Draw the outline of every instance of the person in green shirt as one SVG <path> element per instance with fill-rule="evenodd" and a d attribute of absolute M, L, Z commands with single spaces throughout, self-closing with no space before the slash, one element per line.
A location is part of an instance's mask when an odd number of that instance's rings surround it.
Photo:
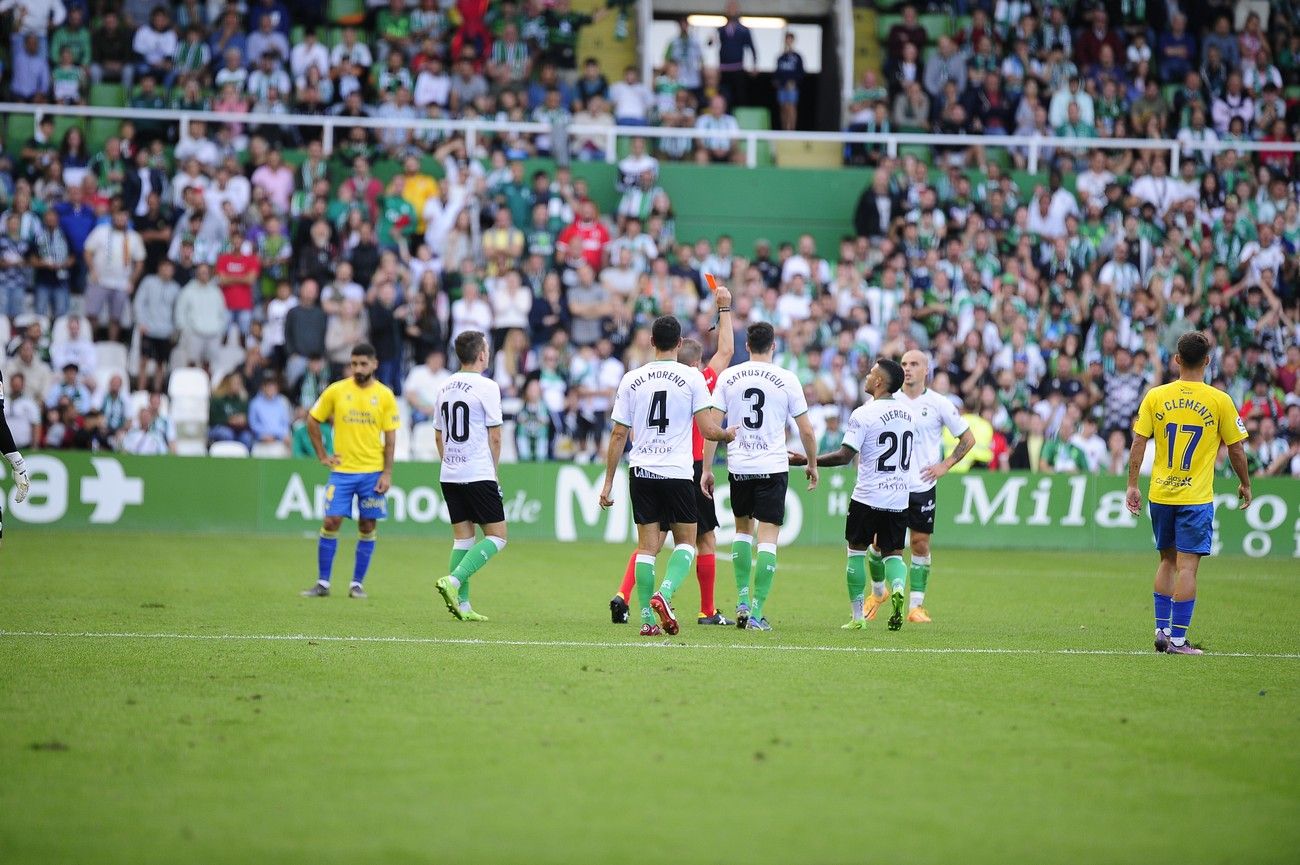
<path fill-rule="evenodd" d="M 158 88 L 158 83 L 153 73 L 146 73 L 140 78 L 138 87 L 129 99 L 129 107 L 133 108 L 154 110 L 167 108 L 164 96 Z M 167 127 L 167 122 L 153 119 L 139 119 L 135 121 L 137 131 L 140 137 L 150 141 L 163 138 Z"/>
<path fill-rule="evenodd" d="M 406 56 L 413 43 L 412 13 L 406 9 L 405 0 L 390 0 L 388 7 L 380 10 L 376 17 L 375 29 L 380 41 L 379 48 L 383 60 L 391 51 Z"/>
<path fill-rule="evenodd" d="M 604 18 L 609 10 L 603 7 L 596 10 L 590 15 L 573 11 L 570 0 L 555 0 L 553 7 L 543 15 L 547 37 L 547 56 L 571 85 L 577 78 L 576 49 L 581 29 Z"/>
<path fill-rule="evenodd" d="M 95 176 L 99 189 L 110 198 L 121 193 L 123 179 L 126 175 L 127 167 L 121 153 L 121 140 L 115 137 L 106 140 L 103 149 L 95 153 L 91 158 L 88 165 L 89 172 Z"/>
<path fill-rule="evenodd" d="M 401 250 L 417 227 L 418 219 L 413 207 L 402 195 L 404 179 L 401 175 L 396 175 L 390 180 L 386 190 L 386 195 L 379 200 L 379 217 L 376 232 L 380 248 Z"/>
<path fill-rule="evenodd" d="M 533 378 L 526 383 L 523 395 L 523 406 L 517 414 L 515 431 L 517 456 L 520 462 L 543 462 L 552 458 L 554 437 L 549 411 L 542 398 L 541 380 Z"/>
<path fill-rule="evenodd" d="M 209 442 L 238 441 L 249 447 L 253 445 L 254 437 L 248 425 L 248 397 L 242 377 L 238 371 L 228 374 L 213 390 L 210 398 L 209 417 Z"/>
<path fill-rule="evenodd" d="M 49 54 L 51 62 L 59 62 L 64 46 L 72 49 L 72 62 L 79 68 L 89 68 L 92 57 L 92 39 L 91 34 L 84 20 L 84 13 L 81 7 L 74 5 L 67 9 L 67 16 L 62 26 L 54 29 L 49 44 Z"/>
<path fill-rule="evenodd" d="M 525 226 L 529 224 L 534 201 L 532 189 L 525 181 L 524 164 L 520 161 L 512 161 L 509 166 L 510 179 L 489 191 L 498 204 L 509 209 L 512 217 L 512 224 L 516 226 Z"/>
<path fill-rule="evenodd" d="M 292 458 L 316 459 L 317 455 L 311 441 L 306 420 L 308 409 L 300 407 L 295 409 L 295 419 L 292 426 L 291 448 Z M 333 455 L 333 424 L 320 424 L 323 447 L 327 455 Z"/>
<path fill-rule="evenodd" d="M 818 440 L 817 453 L 826 453 L 838 450 L 843 442 L 844 436 L 839 415 L 832 413 L 827 416 L 825 429 Z"/>

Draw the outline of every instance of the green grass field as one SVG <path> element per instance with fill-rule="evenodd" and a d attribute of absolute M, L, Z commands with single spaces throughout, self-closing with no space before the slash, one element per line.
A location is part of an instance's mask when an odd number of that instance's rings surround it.
<path fill-rule="evenodd" d="M 366 603 L 344 597 L 352 543 L 341 544 L 333 598 L 300 599 L 315 570 L 312 540 L 18 531 L 4 540 L 0 632 L 0 862 L 557 863 L 1142 862 L 1294 863 L 1300 844 L 1300 610 L 1294 561 L 1208 560 L 1192 636 L 1212 653 L 1198 659 L 1151 654 L 1150 556 L 937 552 L 929 602 L 936 624 L 846 633 L 842 550 L 812 546 L 784 551 L 768 614 L 777 630 L 767 634 L 685 625 L 679 639 L 649 641 L 608 622 L 607 604 L 627 551 L 603 545 L 515 543 L 475 581 L 474 606 L 494 619 L 485 625 L 454 622 L 437 602 L 432 582 L 445 571 L 447 541 L 380 540 Z M 719 600 L 726 610 L 735 602 L 729 566 L 719 566 Z M 691 582 L 679 594 L 679 611 L 692 614 L 697 594 Z"/>

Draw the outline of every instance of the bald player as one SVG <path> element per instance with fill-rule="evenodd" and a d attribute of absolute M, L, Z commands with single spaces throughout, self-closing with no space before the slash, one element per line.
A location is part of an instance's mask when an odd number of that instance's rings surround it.
<path fill-rule="evenodd" d="M 915 423 L 915 451 L 912 456 L 909 483 L 909 504 L 905 521 L 910 533 L 911 564 L 909 577 L 910 589 L 908 623 L 930 623 L 931 619 L 924 607 L 924 599 L 931 570 L 930 540 L 935 522 L 937 480 L 963 459 L 975 444 L 975 437 L 953 403 L 947 397 L 928 389 L 929 359 L 922 351 L 911 350 L 904 353 L 901 362 L 905 381 L 894 397 L 910 409 Z M 866 604 L 866 619 L 874 619 L 879 606 L 889 599 L 880 552 L 873 547 L 868 550 L 868 567 L 872 583 L 872 593 Z M 942 435 L 945 428 L 959 441 L 947 459 L 942 458 Z"/>

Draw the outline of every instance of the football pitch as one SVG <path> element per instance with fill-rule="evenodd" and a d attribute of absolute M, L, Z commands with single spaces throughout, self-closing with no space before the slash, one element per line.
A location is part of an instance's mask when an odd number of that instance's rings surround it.
<path fill-rule="evenodd" d="M 448 540 L 380 539 L 364 602 L 345 597 L 354 541 L 343 535 L 330 599 L 299 599 L 315 577 L 312 539 L 13 531 L 0 554 L 0 862 L 565 863 L 1135 862 L 1293 863 L 1300 847 L 1300 604 L 1294 560 L 1207 559 L 1191 638 L 1210 653 L 1200 658 L 1159 656 L 1150 651 L 1152 556 L 953 551 L 937 540 L 928 606 L 936 624 L 887 632 L 882 615 L 865 633 L 840 630 L 848 617 L 841 548 L 803 546 L 783 551 L 768 611 L 772 634 L 695 626 L 693 575 L 677 595 L 682 635 L 651 641 L 609 621 L 607 605 L 629 550 L 600 544 L 514 543 L 474 580 L 474 606 L 493 621 L 463 624 L 449 618 L 432 585 L 446 570 Z M 735 595 L 726 558 L 718 566 L 718 602 L 729 614 Z"/>

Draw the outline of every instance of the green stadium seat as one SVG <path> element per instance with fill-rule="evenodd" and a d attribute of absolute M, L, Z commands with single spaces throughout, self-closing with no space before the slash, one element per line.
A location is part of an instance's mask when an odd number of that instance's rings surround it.
<path fill-rule="evenodd" d="M 420 159 L 420 167 L 422 172 L 438 179 L 445 177 L 445 170 L 441 162 L 432 156 L 422 156 Z"/>
<path fill-rule="evenodd" d="M 95 106 L 118 107 L 126 105 L 126 95 L 124 87 L 120 84 L 112 83 L 91 84 L 89 96 L 89 104 Z"/>
<path fill-rule="evenodd" d="M 86 131 L 80 118 L 68 116 L 54 116 L 54 136 L 56 141 L 61 141 L 66 132 L 70 129 L 74 127 L 80 128 L 84 136 Z"/>
<path fill-rule="evenodd" d="M 919 160 L 927 163 L 931 158 L 931 149 L 928 145 L 912 144 L 901 144 L 898 148 L 898 153 L 899 157 L 913 156 Z"/>
<path fill-rule="evenodd" d="M 372 174 L 386 186 L 391 178 L 402 172 L 402 166 L 400 161 L 393 159 L 376 159 L 372 166 Z"/>
<path fill-rule="evenodd" d="M 120 127 L 121 119 L 96 117 L 90 119 L 86 133 L 88 148 L 92 153 L 102 150 L 105 142 L 116 135 Z"/>
<path fill-rule="evenodd" d="M 34 115 L 25 113 L 10 114 L 5 123 L 5 139 L 9 152 L 14 153 L 33 138 L 35 126 Z"/>
<path fill-rule="evenodd" d="M 926 32 L 930 42 L 935 43 L 942 36 L 952 35 L 952 20 L 949 15 L 939 14 L 927 14 L 918 16 L 918 23 Z"/>
<path fill-rule="evenodd" d="M 1002 169 L 1004 173 L 1011 169 L 1013 163 L 1011 157 L 1006 148 L 1000 147 L 985 147 L 985 154 L 986 162 L 997 164 Z"/>
<path fill-rule="evenodd" d="M 299 148 L 283 148 L 281 153 L 285 163 L 296 169 L 305 162 L 306 156 L 306 150 Z"/>
<path fill-rule="evenodd" d="M 353 25 L 362 23 L 365 16 L 365 5 L 364 0 L 328 0 L 326 7 L 326 19 L 336 24 Z"/>
<path fill-rule="evenodd" d="M 768 130 L 772 129 L 770 112 L 767 108 L 741 107 L 734 110 L 734 114 L 741 129 L 754 130 Z"/>
<path fill-rule="evenodd" d="M 887 37 L 891 29 L 896 25 L 902 22 L 902 16 L 897 14 L 889 14 L 887 15 L 877 15 L 877 31 L 879 36 L 882 41 Z"/>

